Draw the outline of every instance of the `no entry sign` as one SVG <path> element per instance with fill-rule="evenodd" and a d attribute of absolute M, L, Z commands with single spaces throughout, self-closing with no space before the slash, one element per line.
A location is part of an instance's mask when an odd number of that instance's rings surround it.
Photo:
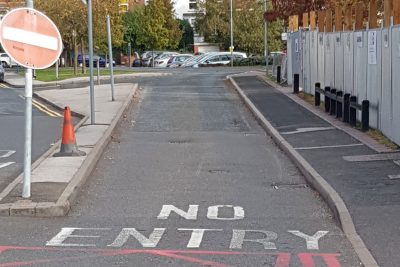
<path fill-rule="evenodd" d="M 19 64 L 27 68 L 38 69 L 44 69 L 49 67 L 57 61 L 62 51 L 62 43 L 61 36 L 55 24 L 44 14 L 32 8 L 19 8 L 11 11 L 4 16 L 0 26 L 0 40 L 4 49 L 13 60 Z"/>

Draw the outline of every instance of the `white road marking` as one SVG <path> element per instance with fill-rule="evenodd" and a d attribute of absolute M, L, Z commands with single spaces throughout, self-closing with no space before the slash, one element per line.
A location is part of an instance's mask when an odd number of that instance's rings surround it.
<path fill-rule="evenodd" d="M 269 241 L 271 241 L 276 240 L 278 236 L 275 232 L 270 231 L 256 230 L 241 230 L 233 229 L 233 232 L 231 241 L 230 245 L 230 249 L 242 249 L 244 241 L 245 242 L 253 242 L 258 243 L 263 245 L 265 250 L 272 250 L 277 249 L 275 243 Z M 258 239 L 245 239 L 246 232 L 247 233 L 261 233 L 266 236 L 264 237 L 266 238 Z"/>
<path fill-rule="evenodd" d="M 309 127 L 307 128 L 297 128 L 296 131 L 285 132 L 281 132 L 282 135 L 288 135 L 302 133 L 312 132 L 321 131 L 333 130 L 336 128 L 334 127 Z"/>
<path fill-rule="evenodd" d="M 163 220 L 168 219 L 169 216 L 172 211 L 179 215 L 187 220 L 196 220 L 197 218 L 198 209 L 198 205 L 189 205 L 189 208 L 187 212 L 178 208 L 173 205 L 163 205 L 162 209 L 160 213 L 157 217 L 157 219 Z"/>
<path fill-rule="evenodd" d="M 306 243 L 307 249 L 312 250 L 318 250 L 319 248 L 319 242 L 318 244 L 319 239 L 326 235 L 329 232 L 327 231 L 320 231 L 316 232 L 313 236 L 310 236 L 301 232 L 296 230 L 291 230 L 293 231 L 288 231 L 288 232 L 293 234 L 304 239 L 305 239 Z"/>
<path fill-rule="evenodd" d="M 117 237 L 112 244 L 108 245 L 110 247 L 120 247 L 124 245 L 126 243 L 130 236 L 133 236 L 143 247 L 150 248 L 155 248 L 159 242 L 166 230 L 166 228 L 154 228 L 153 232 L 150 234 L 149 238 L 147 238 L 136 230 L 135 228 L 123 228 L 119 235 Z"/>
<path fill-rule="evenodd" d="M 195 229 L 181 228 L 176 229 L 179 231 L 192 231 L 192 233 L 189 241 L 187 245 L 187 248 L 199 248 L 201 244 L 205 231 L 223 231 L 223 229 Z"/>
<path fill-rule="evenodd" d="M 212 206 L 208 207 L 207 217 L 208 219 L 217 220 L 239 220 L 244 218 L 244 210 L 243 208 L 239 206 L 225 205 L 214 205 L 216 206 Z M 219 210 L 219 208 L 233 208 L 234 212 L 234 216 L 231 218 L 221 218 L 218 216 Z"/>
<path fill-rule="evenodd" d="M 46 246 L 53 246 L 74 247 L 93 247 L 97 245 L 93 244 L 87 244 L 67 243 L 62 243 L 68 238 L 98 238 L 101 236 L 93 236 L 77 235 L 73 235 L 73 232 L 77 230 L 93 231 L 104 230 L 110 230 L 110 228 L 76 228 L 64 227 L 66 228 L 62 228 L 60 232 L 49 241 L 46 244 Z"/>
<path fill-rule="evenodd" d="M 388 175 L 389 179 L 395 180 L 400 179 L 400 174 L 396 175 Z"/>
<path fill-rule="evenodd" d="M 58 39 L 54 37 L 34 32 L 24 30 L 17 28 L 9 27 L 5 26 L 4 28 L 3 26 L 3 38 L 7 40 L 14 41 L 21 43 L 44 48 L 51 50 L 55 50 L 55 52 L 58 48 Z"/>
<path fill-rule="evenodd" d="M 317 149 L 334 148 L 351 147 L 358 146 L 362 146 L 365 144 L 358 143 L 356 144 L 339 145 L 326 146 L 322 146 L 306 147 L 298 147 L 293 149 L 300 150 L 310 150 Z"/>
<path fill-rule="evenodd" d="M 5 158 L 9 157 L 15 153 L 17 152 L 13 150 L 0 150 L 0 158 Z"/>
<path fill-rule="evenodd" d="M 4 163 L 0 163 L 0 169 L 3 168 L 4 168 L 11 165 L 15 163 L 16 162 L 8 162 Z"/>

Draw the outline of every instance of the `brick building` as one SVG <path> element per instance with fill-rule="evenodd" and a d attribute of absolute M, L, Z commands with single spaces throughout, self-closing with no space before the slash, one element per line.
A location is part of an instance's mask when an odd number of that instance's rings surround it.
<path fill-rule="evenodd" d="M 0 3 L 0 15 L 4 15 L 6 13 L 11 9 L 19 7 L 22 7 L 26 5 L 26 2 L 22 0 L 1 0 Z"/>

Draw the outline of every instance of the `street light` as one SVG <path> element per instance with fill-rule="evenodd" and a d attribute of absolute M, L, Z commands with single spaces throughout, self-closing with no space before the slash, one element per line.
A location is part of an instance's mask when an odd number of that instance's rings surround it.
<path fill-rule="evenodd" d="M 82 0 L 82 1 L 86 6 L 87 4 L 88 14 L 88 33 L 89 53 L 89 58 L 90 78 L 90 99 L 91 125 L 95 124 L 95 106 L 94 89 L 93 68 L 93 36 L 92 15 L 92 0 Z"/>
<path fill-rule="evenodd" d="M 233 0 L 230 0 L 230 26 L 231 42 L 230 46 L 231 58 L 231 67 L 233 67 L 233 48 L 234 50 L 233 43 Z"/>
<path fill-rule="evenodd" d="M 265 18 L 264 19 L 264 54 L 266 62 L 266 75 L 268 75 L 268 48 L 267 31 L 267 22 Z M 264 3 L 264 8 L 265 14 L 267 11 L 267 0 L 265 0 Z"/>

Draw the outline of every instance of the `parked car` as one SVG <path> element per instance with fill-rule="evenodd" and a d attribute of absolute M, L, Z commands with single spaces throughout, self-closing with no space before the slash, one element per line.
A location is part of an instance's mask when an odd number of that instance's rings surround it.
<path fill-rule="evenodd" d="M 177 55 L 170 57 L 169 61 L 168 59 L 167 67 L 173 68 L 176 67 L 180 67 L 183 63 L 184 62 L 188 60 L 188 59 L 193 57 L 193 55 L 189 54 L 181 54 Z"/>
<path fill-rule="evenodd" d="M 4 81 L 5 71 L 2 65 L 0 65 L 0 82 L 3 82 Z"/>
<path fill-rule="evenodd" d="M 12 60 L 9 56 L 8 54 L 4 53 L 0 53 L 0 57 L 1 65 L 4 67 L 8 67 L 8 68 L 12 67 L 17 66 L 17 63 Z"/>
<path fill-rule="evenodd" d="M 231 59 L 231 53 L 229 52 L 211 52 L 200 56 L 195 60 L 191 62 L 186 62 L 181 66 L 188 67 L 192 67 L 196 68 L 201 66 L 214 65 L 226 65 L 230 63 Z M 234 60 L 240 58 L 245 58 L 248 56 L 244 53 L 238 52 L 233 52 L 233 54 Z"/>
<path fill-rule="evenodd" d="M 172 52 L 165 52 L 159 55 L 159 56 L 155 58 L 154 65 L 156 67 L 167 67 L 168 62 L 171 57 L 174 56 L 178 55 L 178 53 Z"/>
<path fill-rule="evenodd" d="M 163 52 L 161 51 L 147 51 L 142 54 L 141 63 L 141 65 L 145 67 L 151 67 L 153 64 L 153 57 L 155 58 Z"/>
<path fill-rule="evenodd" d="M 97 62 L 99 59 L 99 66 L 102 67 L 106 67 L 110 61 L 107 57 L 107 63 L 106 60 L 104 57 L 96 55 L 94 55 L 93 58 L 93 66 L 96 67 Z M 86 67 L 89 67 L 89 55 L 85 55 L 85 63 Z M 81 65 L 82 63 L 82 55 L 78 55 L 78 64 Z M 113 59 L 113 66 L 115 66 L 115 62 Z"/>

